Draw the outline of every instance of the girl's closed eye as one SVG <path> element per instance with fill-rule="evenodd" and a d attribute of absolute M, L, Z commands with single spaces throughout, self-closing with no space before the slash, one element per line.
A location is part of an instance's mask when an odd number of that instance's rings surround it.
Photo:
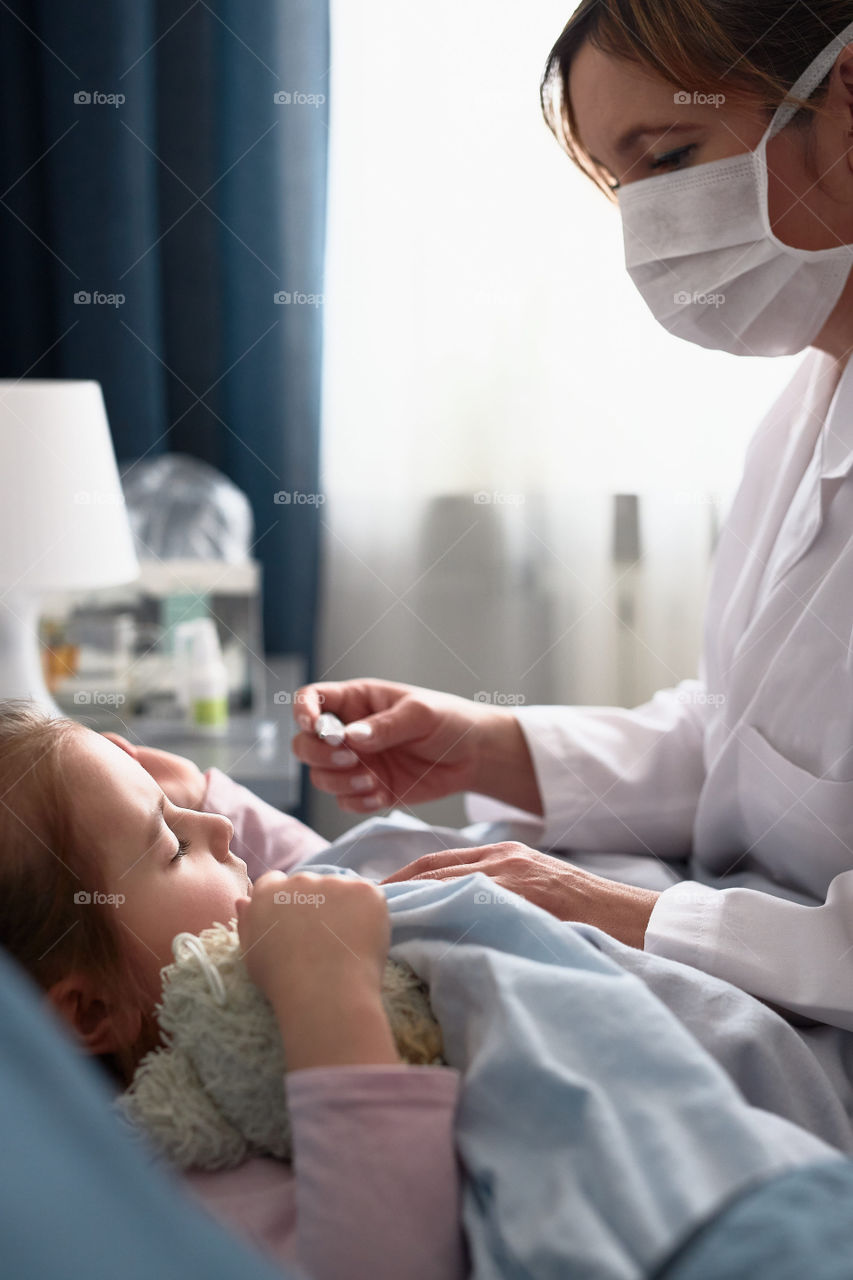
<path fill-rule="evenodd" d="M 172 862 L 176 862 L 184 856 L 190 847 L 190 842 L 186 840 L 178 840 L 178 849 L 175 855 L 171 860 Z"/>

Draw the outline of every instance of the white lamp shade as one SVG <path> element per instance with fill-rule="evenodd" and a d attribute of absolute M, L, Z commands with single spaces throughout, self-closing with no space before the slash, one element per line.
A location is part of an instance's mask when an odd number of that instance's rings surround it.
<path fill-rule="evenodd" d="M 53 380 L 0 380 L 0 588 L 22 593 L 118 585 L 138 578 L 139 568 L 123 497 L 100 384 L 93 381 Z"/>

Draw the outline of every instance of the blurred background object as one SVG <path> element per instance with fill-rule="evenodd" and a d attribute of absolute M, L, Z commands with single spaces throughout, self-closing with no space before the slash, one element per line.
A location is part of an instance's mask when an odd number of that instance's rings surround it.
<path fill-rule="evenodd" d="M 56 715 L 62 713 L 50 693 L 45 674 L 56 690 L 79 659 L 73 640 L 59 635 L 55 623 L 51 634 L 57 646 L 43 669 L 37 626 L 44 593 L 59 589 L 93 590 L 135 580 L 139 570 L 120 484 L 101 388 L 95 381 L 38 380 L 0 381 L 0 697 L 32 697 Z M 122 642 L 127 650 L 126 618 Z"/>
<path fill-rule="evenodd" d="M 190 457 L 171 453 L 131 464 L 123 469 L 122 484 L 139 561 L 139 576 L 135 583 L 108 591 L 63 594 L 46 602 L 41 633 L 53 694 L 61 708 L 73 714 L 83 708 L 115 710 L 123 716 L 145 714 L 176 718 L 186 716 L 191 706 L 186 690 L 188 674 L 175 649 L 176 629 L 197 620 L 215 629 L 206 643 L 219 646 L 226 679 L 227 710 L 261 709 L 264 702 L 261 567 L 249 554 L 253 538 L 253 517 L 247 497 L 214 467 Z"/>

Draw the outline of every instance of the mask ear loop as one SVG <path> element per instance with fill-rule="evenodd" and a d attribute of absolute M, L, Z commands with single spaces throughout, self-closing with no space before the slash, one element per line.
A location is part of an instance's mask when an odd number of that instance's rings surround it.
<path fill-rule="evenodd" d="M 789 91 L 788 97 L 808 100 L 834 66 L 837 59 L 846 46 L 853 41 L 853 23 L 851 23 L 819 54 Z M 796 102 L 791 102 L 786 99 L 778 108 L 766 136 L 767 140 L 772 139 L 787 125 L 800 109 Z"/>

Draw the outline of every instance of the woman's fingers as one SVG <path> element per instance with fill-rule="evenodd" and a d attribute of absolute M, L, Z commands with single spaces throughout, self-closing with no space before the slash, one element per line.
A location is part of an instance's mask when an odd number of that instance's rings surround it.
<path fill-rule="evenodd" d="M 335 685 L 319 685 L 315 684 L 300 688 L 294 696 L 294 716 L 298 725 L 306 731 L 311 731 L 318 715 L 324 710 L 335 712 L 335 695 L 330 696 L 325 691 L 333 692 Z"/>
<path fill-rule="evenodd" d="M 401 695 L 391 682 L 369 679 L 333 682 L 320 682 L 303 686 L 294 694 L 294 714 L 299 727 L 312 732 L 317 716 L 322 712 L 335 713 L 345 724 L 356 721 Z"/>
<path fill-rule="evenodd" d="M 368 808 L 379 808 L 391 802 L 389 790 L 382 779 L 365 767 L 361 767 L 343 771 L 312 770 L 310 775 L 312 784 L 320 789 L 341 799 L 348 799 L 356 802 L 356 812 Z M 375 802 L 368 805 L 364 803 L 368 798 Z"/>
<path fill-rule="evenodd" d="M 294 698 L 296 722 L 305 732 L 312 733 L 318 715 L 322 712 L 331 712 L 340 718 L 346 727 L 348 745 L 363 749 L 371 754 L 406 744 L 430 732 L 435 727 L 435 712 L 420 699 L 409 695 L 407 687 L 371 680 L 309 685 L 298 690 Z"/>
<path fill-rule="evenodd" d="M 435 727 L 435 711 L 416 698 L 403 696 L 394 705 L 353 722 L 347 723 L 346 744 L 366 755 L 372 755 L 399 747 L 405 747 L 428 735 Z"/>
<path fill-rule="evenodd" d="M 318 739 L 313 734 L 301 733 L 294 738 L 291 745 L 295 755 L 310 768 L 310 779 L 313 786 L 336 797 L 341 808 L 346 812 L 363 813 L 390 805 L 394 801 L 386 782 L 378 773 L 360 760 L 358 755 L 344 746 L 331 746 Z"/>
<path fill-rule="evenodd" d="M 494 848 L 494 845 L 473 849 L 456 849 L 440 850 L 423 856 L 402 868 L 385 879 L 380 883 L 385 884 L 404 881 L 431 875 L 437 872 L 445 872 L 449 874 L 466 874 L 471 871 L 483 869 L 469 865 L 478 862 L 485 848 Z"/>
<path fill-rule="evenodd" d="M 348 768 L 358 763 L 358 756 L 349 748 L 342 745 L 333 746 L 321 740 L 313 733 L 303 732 L 296 735 L 291 742 L 291 749 L 298 759 L 309 766 L 325 769 Z"/>
<path fill-rule="evenodd" d="M 435 727 L 435 716 L 432 710 L 417 700 L 403 698 L 397 705 L 353 723 L 347 723 L 347 736 L 344 743 L 334 747 L 318 738 L 313 732 L 304 731 L 293 738 L 291 748 L 300 760 L 310 766 L 327 769 L 351 767 L 359 758 L 377 755 L 384 751 L 406 746 L 429 733 Z"/>
<path fill-rule="evenodd" d="M 383 785 L 376 775 L 364 767 L 347 770 L 331 771 L 316 769 L 312 770 L 310 775 L 312 784 L 333 795 L 364 794 L 377 790 Z"/>
<path fill-rule="evenodd" d="M 365 795 L 370 791 L 384 790 L 382 780 L 369 770 L 362 767 L 333 772 L 328 769 L 311 769 L 311 782 L 322 791 L 328 791 L 332 796 Z"/>
<path fill-rule="evenodd" d="M 337 802 L 338 808 L 343 812 L 361 816 L 371 815 L 380 809 L 389 808 L 393 804 L 392 800 L 381 794 L 371 794 L 356 798 L 338 797 Z"/>

